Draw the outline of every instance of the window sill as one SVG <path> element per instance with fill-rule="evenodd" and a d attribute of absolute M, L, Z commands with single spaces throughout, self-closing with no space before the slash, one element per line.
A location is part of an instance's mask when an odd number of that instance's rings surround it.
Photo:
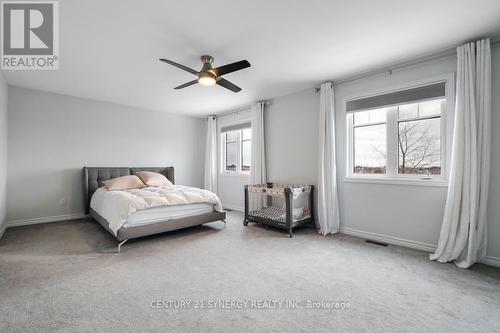
<path fill-rule="evenodd" d="M 400 178 L 378 177 L 362 177 L 350 176 L 352 177 L 347 177 L 342 181 L 345 183 L 364 183 L 369 184 L 392 185 L 417 186 L 445 187 L 448 187 L 448 181 L 441 179 L 410 179 Z"/>

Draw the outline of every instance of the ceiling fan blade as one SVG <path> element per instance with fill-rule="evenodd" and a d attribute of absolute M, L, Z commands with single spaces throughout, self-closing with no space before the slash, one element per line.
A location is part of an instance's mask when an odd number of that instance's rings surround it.
<path fill-rule="evenodd" d="M 195 75 L 199 75 L 199 72 L 186 66 L 180 64 L 167 59 L 162 59 L 158 59 L 161 61 L 179 68 L 188 72 Z"/>
<path fill-rule="evenodd" d="M 198 83 L 198 80 L 195 80 L 188 82 L 184 84 L 178 86 L 173 89 L 182 89 L 184 88 Z"/>
<path fill-rule="evenodd" d="M 236 93 L 242 90 L 241 89 L 241 88 L 235 85 L 229 81 L 223 78 L 218 78 L 216 84 L 221 86 L 232 91 Z"/>
<path fill-rule="evenodd" d="M 216 74 L 218 76 L 224 75 L 233 72 L 246 68 L 251 67 L 250 63 L 246 60 L 242 60 L 237 62 L 221 66 L 214 69 L 213 70 Z"/>

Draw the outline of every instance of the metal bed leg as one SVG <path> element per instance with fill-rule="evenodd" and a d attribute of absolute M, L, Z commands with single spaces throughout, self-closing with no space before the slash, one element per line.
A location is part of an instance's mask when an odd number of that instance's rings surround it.
<path fill-rule="evenodd" d="M 220 220 L 224 223 L 224 228 L 226 228 L 227 224 L 226 220 L 224 219 Z"/>
<path fill-rule="evenodd" d="M 127 239 L 124 240 L 118 244 L 117 253 L 120 253 L 121 251 L 121 246 L 129 240 Z"/>

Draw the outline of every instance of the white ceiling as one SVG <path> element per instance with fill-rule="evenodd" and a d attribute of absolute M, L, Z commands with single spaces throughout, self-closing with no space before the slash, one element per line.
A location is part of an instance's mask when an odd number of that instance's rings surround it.
<path fill-rule="evenodd" d="M 193 115 L 203 115 L 222 112 L 246 106 L 255 101 L 284 95 L 316 86 L 322 81 L 336 79 L 389 64 L 453 47 L 467 40 L 484 36 L 494 36 L 500 34 L 500 0 L 494 0 L 308 0 L 255 1 L 217 0 L 140 1 L 136 0 L 60 0 L 60 69 L 56 71 L 4 71 L 9 84 L 24 87 L 150 109 Z M 214 67 L 246 58 L 252 64 L 251 68 L 224 76 L 244 90 L 236 94 L 220 87 L 195 86 L 175 91 L 173 87 L 196 78 L 190 74 L 158 61 L 163 57 L 200 70 L 201 64 L 199 57 L 204 53 L 215 57 Z"/>

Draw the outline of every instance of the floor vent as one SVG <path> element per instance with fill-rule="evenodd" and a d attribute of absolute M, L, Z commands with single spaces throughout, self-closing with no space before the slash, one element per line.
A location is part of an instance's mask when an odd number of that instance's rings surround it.
<path fill-rule="evenodd" d="M 384 246 L 384 247 L 388 245 L 389 244 L 384 243 L 371 240 L 366 240 L 365 242 L 376 245 L 380 246 Z"/>

